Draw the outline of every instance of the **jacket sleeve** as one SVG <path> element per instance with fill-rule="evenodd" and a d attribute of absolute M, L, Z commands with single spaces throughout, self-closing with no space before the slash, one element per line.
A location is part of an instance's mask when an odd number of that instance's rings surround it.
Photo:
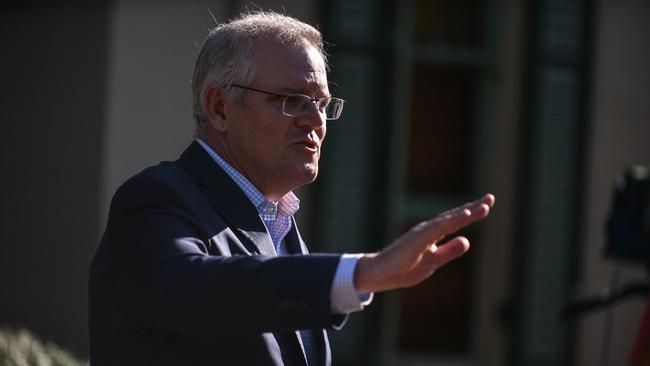
<path fill-rule="evenodd" d="M 340 255 L 301 255 L 276 257 L 235 255 L 231 256 L 209 255 L 210 238 L 230 229 L 223 221 L 213 226 L 208 232 L 199 214 L 178 189 L 148 181 L 145 185 L 140 182 L 129 182 L 119 190 L 112 202 L 107 228 L 91 268 L 91 286 L 104 305 L 113 307 L 131 321 L 192 335 L 238 332 L 257 332 L 320 328 L 330 328 L 344 319 L 331 314 L 329 297 L 333 278 Z"/>

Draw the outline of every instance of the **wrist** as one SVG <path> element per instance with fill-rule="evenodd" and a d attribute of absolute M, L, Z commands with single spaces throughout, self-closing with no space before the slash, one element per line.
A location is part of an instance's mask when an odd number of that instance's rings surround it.
<path fill-rule="evenodd" d="M 354 285 L 357 292 L 362 293 L 367 293 L 376 292 L 378 289 L 373 285 L 378 278 L 376 271 L 377 266 L 376 263 L 376 257 L 378 253 L 369 253 L 367 254 L 363 254 L 358 260 L 354 275 Z"/>

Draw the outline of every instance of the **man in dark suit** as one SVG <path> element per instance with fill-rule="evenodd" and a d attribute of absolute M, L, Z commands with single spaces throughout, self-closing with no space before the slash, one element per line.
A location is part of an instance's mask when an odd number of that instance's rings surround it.
<path fill-rule="evenodd" d="M 436 269 L 466 252 L 470 243 L 459 236 L 439 245 L 444 236 L 487 215 L 495 199 L 490 195 L 417 225 L 380 253 L 310 255 L 293 218 L 300 202 L 291 191 L 316 179 L 321 146 L 326 134 L 326 120 L 338 119 L 345 101 L 330 96 L 326 73 L 326 65 L 320 33 L 312 27 L 287 16 L 258 11 L 217 27 L 211 31 L 197 60 L 193 80 L 194 103 L 197 137 L 177 161 L 161 163 L 136 175 L 119 188 L 112 200 L 107 227 L 90 269 L 90 331 L 91 361 L 92 365 L 331 365 L 331 357 L 325 329 L 341 329 L 348 313 L 358 311 L 371 301 L 372 293 L 411 286 L 427 278 Z"/>

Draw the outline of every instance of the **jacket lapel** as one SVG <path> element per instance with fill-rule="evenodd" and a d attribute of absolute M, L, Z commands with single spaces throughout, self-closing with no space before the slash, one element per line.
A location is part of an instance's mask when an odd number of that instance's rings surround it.
<path fill-rule="evenodd" d="M 193 143 L 186 149 L 180 158 L 180 162 L 192 178 L 215 211 L 219 214 L 238 237 L 248 247 L 257 249 L 255 254 L 278 256 L 268 232 L 256 209 L 243 192 L 227 174 L 205 151 L 197 142 Z M 291 253 L 309 254 L 309 250 L 299 234 L 295 220 L 292 217 L 292 228 L 284 239 Z M 313 331 L 315 341 L 319 342 L 322 346 L 322 353 L 324 365 L 331 365 L 331 354 L 326 331 Z M 307 363 L 304 348 L 298 331 L 295 331 L 296 339 L 302 352 L 303 360 Z"/>
<path fill-rule="evenodd" d="M 289 253 L 296 254 L 302 254 L 304 255 L 309 254 L 309 250 L 301 237 L 299 233 L 295 219 L 292 216 L 292 225 L 290 230 L 285 237 L 285 242 Z"/>
<path fill-rule="evenodd" d="M 247 247 L 255 248 L 255 254 L 273 256 L 277 255 L 269 234 L 256 209 L 245 194 L 227 174 L 207 153 L 198 143 L 194 142 L 183 152 L 180 162 L 200 189 L 207 200 L 213 208 L 224 220 L 240 240 L 244 241 Z"/>

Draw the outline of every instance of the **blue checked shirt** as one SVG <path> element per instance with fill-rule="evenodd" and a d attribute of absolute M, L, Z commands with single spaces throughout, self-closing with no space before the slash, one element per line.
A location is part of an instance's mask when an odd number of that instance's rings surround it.
<path fill-rule="evenodd" d="M 258 213 L 265 224 L 270 235 L 278 255 L 288 254 L 283 239 L 292 227 L 292 217 L 299 208 L 299 200 L 293 192 L 289 192 L 276 203 L 268 201 L 264 195 L 247 179 L 242 175 L 205 143 L 199 139 L 195 139 L 218 165 L 231 177 L 257 209 Z M 343 314 L 361 310 L 372 301 L 372 294 L 358 294 L 354 286 L 354 271 L 360 255 L 352 254 L 343 254 L 336 270 L 330 295 L 332 313 Z"/>

